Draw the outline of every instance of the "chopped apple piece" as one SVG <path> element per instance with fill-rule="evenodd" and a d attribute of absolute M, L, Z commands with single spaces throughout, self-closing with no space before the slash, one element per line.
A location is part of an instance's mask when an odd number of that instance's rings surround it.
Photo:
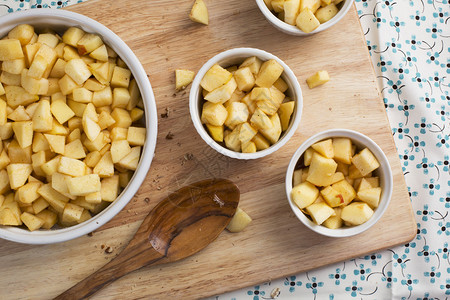
<path fill-rule="evenodd" d="M 360 225 L 368 221 L 372 216 L 374 212 L 373 211 L 369 206 L 367 203 L 361 202 L 355 202 L 346 206 L 342 209 L 341 216 L 342 220 L 352 225 Z"/>
<path fill-rule="evenodd" d="M 310 182 L 318 186 L 326 186 L 330 185 L 337 167 L 337 163 L 333 159 L 325 157 L 316 152 L 314 152 L 312 157 L 307 179 Z"/>
<path fill-rule="evenodd" d="M 360 152 L 352 157 L 352 162 L 354 166 L 358 169 L 362 176 L 365 176 L 373 171 L 379 167 L 380 165 L 378 161 L 371 151 L 367 148 L 365 148 Z"/>
<path fill-rule="evenodd" d="M 250 224 L 252 220 L 250 216 L 243 210 L 239 207 L 238 207 L 233 217 L 230 222 L 227 226 L 226 229 L 229 231 L 234 233 L 239 232 L 243 230 Z"/>
<path fill-rule="evenodd" d="M 89 174 L 91 175 L 86 175 L 78 177 L 70 178 L 66 179 L 68 189 L 71 195 L 81 196 L 85 196 L 91 193 L 99 192 L 101 188 L 100 178 L 98 174 Z"/>
<path fill-rule="evenodd" d="M 281 104 L 279 109 L 278 112 L 280 119 L 282 127 L 282 130 L 285 131 L 288 129 L 290 123 L 290 119 L 295 107 L 295 101 L 289 101 Z"/>
<path fill-rule="evenodd" d="M 334 229 L 341 228 L 343 225 L 343 221 L 340 216 L 341 216 L 341 214 L 342 208 L 337 207 L 335 208 L 334 209 L 335 215 L 330 216 L 329 218 L 325 220 L 322 224 L 326 227 L 330 229 Z"/>
<path fill-rule="evenodd" d="M 4 61 L 18 59 L 23 58 L 24 56 L 21 45 L 20 41 L 16 39 L 4 39 L 0 40 L 0 61 Z"/>
<path fill-rule="evenodd" d="M 296 19 L 296 26 L 301 30 L 306 33 L 309 33 L 313 31 L 320 26 L 320 22 L 319 21 L 314 14 L 313 11 L 308 8 L 306 8 L 300 12 Z"/>
<path fill-rule="evenodd" d="M 334 152 L 332 143 L 332 139 L 327 139 L 316 143 L 310 146 L 313 148 L 313 149 L 323 156 L 327 158 L 333 158 L 334 156 Z"/>
<path fill-rule="evenodd" d="M 371 208 L 377 208 L 379 204 L 380 199 L 382 190 L 381 187 L 374 187 L 376 188 L 371 188 L 362 190 L 357 193 L 357 195 L 358 199 L 369 204 Z"/>
<path fill-rule="evenodd" d="M 20 216 L 20 217 L 23 222 L 31 232 L 38 229 L 42 227 L 44 223 L 44 221 L 38 217 L 32 214 L 25 212 Z"/>
<path fill-rule="evenodd" d="M 334 159 L 338 162 L 340 162 L 346 164 L 351 164 L 351 156 L 352 158 L 351 152 L 352 144 L 350 139 L 348 138 L 333 138 L 332 143 L 334 154 Z"/>
<path fill-rule="evenodd" d="M 195 22 L 207 25 L 209 24 L 209 17 L 207 8 L 203 0 L 195 0 L 194 4 L 189 15 L 190 19 Z"/>
<path fill-rule="evenodd" d="M 309 87 L 311 89 L 324 84 L 330 80 L 330 77 L 327 71 L 323 70 L 321 71 L 319 71 L 307 78 L 307 80 L 306 80 Z"/>
<path fill-rule="evenodd" d="M 209 124 L 205 124 L 211 136 L 215 141 L 219 142 L 223 142 L 224 134 L 223 136 L 224 130 L 223 124 L 222 126 L 216 126 Z"/>
<path fill-rule="evenodd" d="M 207 94 L 204 98 L 206 100 L 213 103 L 223 103 L 230 99 L 237 87 L 236 80 L 232 77 L 227 83 L 215 89 Z"/>
<path fill-rule="evenodd" d="M 20 122 L 13 122 L 12 124 L 12 128 L 15 134 L 17 140 L 21 148 L 26 148 L 32 145 L 33 135 L 33 125 L 32 121 L 22 121 Z"/>
<path fill-rule="evenodd" d="M 7 172 L 11 189 L 17 189 L 24 185 L 27 180 L 29 175 L 32 173 L 33 169 L 31 164 L 9 164 L 7 167 Z"/>
<path fill-rule="evenodd" d="M 326 220 L 330 217 L 335 214 L 335 211 L 329 206 L 324 202 L 319 202 L 321 203 L 316 203 L 309 205 L 311 206 L 306 207 L 306 210 L 316 224 L 320 225 Z"/>
<path fill-rule="evenodd" d="M 257 86 L 270 88 L 274 83 L 281 75 L 282 74 L 284 69 L 283 68 L 276 60 L 272 59 L 271 59 L 267 61 L 266 61 L 262 64 L 259 72 L 256 78 L 255 82 Z"/>
<path fill-rule="evenodd" d="M 228 71 L 217 64 L 215 64 L 207 71 L 200 84 L 202 88 L 209 92 L 223 85 L 229 81 L 232 78 L 233 74 Z"/>
<path fill-rule="evenodd" d="M 309 206 L 310 205 L 316 200 L 319 195 L 319 190 L 312 184 L 308 182 L 304 182 L 297 185 L 292 189 L 291 194 L 292 199 L 297 206 L 301 209 L 302 209 Z"/>

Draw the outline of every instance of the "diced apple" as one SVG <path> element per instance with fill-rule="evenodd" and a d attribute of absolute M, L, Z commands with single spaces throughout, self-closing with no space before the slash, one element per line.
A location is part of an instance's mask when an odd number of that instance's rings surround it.
<path fill-rule="evenodd" d="M 324 226 L 330 229 L 334 229 L 341 228 L 343 225 L 343 221 L 340 216 L 341 216 L 341 213 L 342 209 L 338 207 L 334 208 L 335 215 L 333 216 L 334 215 L 331 216 L 322 223 Z"/>
<path fill-rule="evenodd" d="M 289 24 L 291 25 L 295 25 L 297 16 L 300 10 L 300 6 L 301 2 L 300 0 L 287 0 L 285 1 L 284 2 L 284 21 Z"/>
<path fill-rule="evenodd" d="M 244 62 L 238 67 L 241 68 L 249 67 L 252 74 L 256 76 L 259 72 L 260 69 L 263 62 L 257 57 L 253 56 L 246 59 L 245 58 Z"/>
<path fill-rule="evenodd" d="M 244 103 L 238 102 L 232 102 L 227 108 L 227 117 L 224 123 L 224 124 L 230 128 L 234 128 L 238 125 L 243 123 L 247 121 L 249 116 L 249 112 L 246 105 Z"/>
<path fill-rule="evenodd" d="M 136 146 L 138 147 L 133 147 L 130 153 L 121 160 L 117 165 L 121 167 L 130 170 L 136 170 L 136 169 L 138 165 L 140 156 L 141 148 L 140 146 Z"/>
<path fill-rule="evenodd" d="M 209 92 L 223 85 L 229 81 L 232 77 L 234 75 L 228 71 L 217 64 L 215 64 L 207 71 L 200 84 L 201 85 L 203 89 L 207 90 Z"/>
<path fill-rule="evenodd" d="M 203 106 L 201 119 L 205 121 L 205 122 L 214 126 L 222 126 L 226 120 L 228 115 L 228 111 L 227 110 L 222 104 L 218 103 L 214 103 L 206 102 Z"/>
<path fill-rule="evenodd" d="M 74 47 L 76 47 L 78 42 L 85 34 L 85 32 L 81 29 L 77 27 L 69 27 L 64 33 L 62 37 L 63 42 Z"/>
<path fill-rule="evenodd" d="M 66 179 L 68 189 L 70 194 L 77 196 L 84 196 L 91 193 L 98 192 L 101 190 L 100 178 L 98 174 L 89 174 L 91 175 L 86 175 L 78 177 L 70 178 Z"/>
<path fill-rule="evenodd" d="M 38 193 L 43 197 L 56 212 L 61 213 L 63 212 L 65 205 L 69 200 L 69 198 L 63 195 L 55 190 L 51 187 L 51 184 L 44 184 L 38 189 Z"/>
<path fill-rule="evenodd" d="M 335 173 L 337 166 L 336 162 L 333 159 L 325 157 L 316 152 L 314 152 L 312 157 L 307 179 L 310 182 L 318 186 L 326 186 L 330 185 L 334 173 Z"/>
<path fill-rule="evenodd" d="M 319 190 L 312 184 L 308 182 L 304 182 L 297 185 L 292 189 L 291 194 L 292 199 L 297 206 L 301 209 L 302 209 L 310 205 L 316 200 L 319 195 Z"/>
<path fill-rule="evenodd" d="M 8 34 L 8 38 L 11 39 L 15 39 L 19 40 L 20 44 L 24 46 L 30 42 L 35 34 L 34 27 L 28 24 L 19 24 L 11 30 Z"/>
<path fill-rule="evenodd" d="M 103 42 L 101 38 L 97 34 L 87 33 L 86 33 L 79 39 L 76 45 L 79 55 L 83 55 L 91 52 L 103 45 Z"/>
<path fill-rule="evenodd" d="M 194 4 L 189 15 L 189 16 L 192 21 L 206 25 L 208 25 L 209 21 L 209 17 L 207 8 L 203 0 L 195 0 Z"/>
<path fill-rule="evenodd" d="M 3 61 L 16 59 L 23 58 L 24 56 L 21 45 L 21 42 L 17 39 L 2 39 L 4 40 L 0 40 L 0 61 Z"/>
<path fill-rule="evenodd" d="M 239 207 L 238 207 L 233 217 L 230 221 L 226 228 L 229 231 L 234 233 L 239 232 L 243 230 L 251 223 L 252 219 L 246 212 Z"/>
<path fill-rule="evenodd" d="M 260 130 L 263 130 L 272 128 L 273 126 L 271 119 L 261 110 L 262 109 L 257 108 L 256 109 L 252 116 L 250 120 L 250 123 Z"/>
<path fill-rule="evenodd" d="M 360 225 L 368 221 L 372 216 L 374 212 L 373 211 L 369 206 L 367 203 L 361 202 L 355 202 L 348 205 L 343 208 L 341 213 L 341 217 L 345 222 L 350 224 L 353 225 Z"/>
<path fill-rule="evenodd" d="M 86 153 L 80 139 L 74 139 L 74 140 L 65 145 L 63 155 L 70 158 L 79 159 L 86 157 Z"/>
<path fill-rule="evenodd" d="M 257 150 L 259 151 L 264 150 L 270 147 L 270 143 L 268 142 L 266 138 L 259 133 L 258 133 L 253 137 L 252 142 L 254 142 Z"/>
<path fill-rule="evenodd" d="M 17 192 L 19 200 L 22 204 L 26 204 L 26 205 L 30 204 L 34 201 L 39 198 L 39 193 L 38 195 L 37 190 L 41 187 L 42 183 L 38 181 L 36 182 L 29 182 L 19 188 L 18 188 Z"/>
<path fill-rule="evenodd" d="M 146 128 L 144 127 L 137 127 L 131 126 L 128 129 L 127 136 L 127 140 L 131 146 L 142 146 L 145 144 L 146 136 Z"/>
<path fill-rule="evenodd" d="M 339 11 L 339 10 L 334 3 L 328 3 L 330 4 L 326 6 L 318 9 L 315 14 L 317 18 L 321 24 L 326 22 L 328 21 L 336 15 Z"/>
<path fill-rule="evenodd" d="M 7 171 L 9 179 L 9 181 L 11 189 L 17 189 L 22 186 L 24 185 L 27 180 L 29 175 L 32 173 L 33 169 L 31 164 L 9 164 L 7 167 Z"/>
<path fill-rule="evenodd" d="M 237 87 L 236 81 L 233 76 L 226 84 L 225 84 L 213 90 L 207 94 L 204 98 L 206 100 L 213 103 L 223 103 L 230 99 Z"/>
<path fill-rule="evenodd" d="M 20 122 L 13 122 L 12 124 L 12 128 L 15 134 L 17 140 L 21 148 L 26 148 L 32 145 L 33 135 L 33 125 L 32 121 L 22 121 Z"/>
<path fill-rule="evenodd" d="M 76 114 L 73 111 L 65 102 L 61 101 L 55 101 L 51 103 L 50 109 L 53 115 L 60 124 L 64 124 L 66 122 Z"/>
<path fill-rule="evenodd" d="M 380 165 L 378 161 L 371 151 L 367 148 L 365 148 L 360 152 L 352 157 L 352 162 L 354 166 L 358 169 L 362 176 L 365 176 L 373 171 L 379 167 Z"/>
<path fill-rule="evenodd" d="M 290 123 L 290 119 L 295 107 L 295 101 L 289 101 L 281 104 L 279 109 L 278 112 L 280 119 L 282 127 L 282 131 L 286 131 L 288 128 Z"/>
<path fill-rule="evenodd" d="M 86 167 L 85 163 L 79 160 L 63 156 L 60 159 L 58 168 L 58 172 L 64 174 L 76 177 L 85 175 L 85 171 Z"/>
<path fill-rule="evenodd" d="M 224 129 L 223 125 L 221 126 L 216 126 L 209 124 L 205 124 L 211 136 L 215 141 L 219 142 L 223 142 L 224 134 Z"/>
<path fill-rule="evenodd" d="M 114 173 L 114 164 L 112 160 L 111 152 L 107 151 L 102 157 L 93 170 L 94 174 L 98 174 L 101 177 L 109 177 L 113 175 Z M 129 156 L 129 155 L 133 153 L 131 151 L 128 155 L 123 158 L 122 159 L 118 164 L 120 165 L 121 161 Z"/>
<path fill-rule="evenodd" d="M 229 134 L 228 134 L 224 137 L 224 141 L 227 148 L 234 151 L 240 151 L 241 149 L 241 143 L 239 139 L 240 127 L 238 124 Z"/>
<path fill-rule="evenodd" d="M 272 124 L 272 127 L 268 129 L 260 129 L 261 134 L 272 144 L 275 144 L 279 139 L 282 131 L 281 126 L 281 122 L 279 116 L 275 113 L 274 115 L 270 116 L 270 120 Z"/>
<path fill-rule="evenodd" d="M 44 221 L 38 217 L 32 214 L 25 212 L 21 214 L 21 219 L 30 231 L 33 231 L 38 229 L 41 228 L 44 223 Z"/>
<path fill-rule="evenodd" d="M 120 184 L 119 186 L 119 175 L 114 175 L 110 177 L 102 179 L 101 184 L 101 198 L 103 201 L 112 202 L 118 197 Z"/>
<path fill-rule="evenodd" d="M 107 49 L 105 45 L 102 45 L 90 53 L 89 56 L 99 61 L 108 61 L 108 53 Z"/>
<path fill-rule="evenodd" d="M 304 164 L 305 166 L 309 166 L 311 162 L 312 157 L 315 152 L 313 148 L 308 148 L 305 152 L 303 156 L 304 158 Z"/>
<path fill-rule="evenodd" d="M 379 204 L 380 199 L 382 190 L 381 187 L 374 187 L 376 188 L 371 188 L 362 190 L 357 193 L 357 195 L 358 199 L 370 205 L 371 208 L 377 208 Z"/>
<path fill-rule="evenodd" d="M 329 206 L 325 202 L 321 202 L 319 203 L 311 204 L 310 206 L 306 207 L 306 210 L 316 224 L 320 225 L 331 216 L 335 214 L 335 211 Z"/>
<path fill-rule="evenodd" d="M 33 210 L 36 215 L 48 207 L 49 205 L 47 201 L 41 197 L 40 196 L 37 200 L 33 201 L 32 206 Z"/>
<path fill-rule="evenodd" d="M 127 128 L 131 126 L 132 122 L 129 112 L 127 110 L 120 108 L 114 108 L 114 109 L 111 114 L 115 121 L 114 126 L 118 127 Z"/>
<path fill-rule="evenodd" d="M 259 72 L 256 78 L 255 82 L 257 86 L 270 88 L 274 83 L 281 75 L 282 74 L 284 69 L 283 68 L 276 60 L 272 59 L 271 59 L 267 61 L 266 61 L 262 64 Z"/>
<path fill-rule="evenodd" d="M 327 158 L 333 158 L 334 156 L 334 152 L 332 143 L 332 139 L 328 139 L 321 141 L 314 144 L 311 147 L 316 151 L 323 156 Z"/>
<path fill-rule="evenodd" d="M 330 80 L 330 77 L 327 71 L 323 70 L 319 71 L 307 78 L 307 80 L 306 80 L 309 87 L 311 89 L 324 84 Z"/>
<path fill-rule="evenodd" d="M 181 90 L 185 88 L 191 83 L 194 78 L 195 74 L 195 72 L 189 70 L 183 69 L 176 69 L 175 72 L 175 76 L 176 88 L 177 90 Z"/>
<path fill-rule="evenodd" d="M 111 86 L 114 87 L 121 87 L 128 88 L 131 76 L 131 72 L 129 69 L 116 66 L 115 66 L 113 70 L 113 72 L 111 82 Z"/>
<path fill-rule="evenodd" d="M 234 76 L 235 79 L 239 90 L 246 92 L 250 91 L 254 86 L 255 84 L 255 78 L 252 72 L 251 71 L 250 67 L 243 67 L 235 71 Z"/>

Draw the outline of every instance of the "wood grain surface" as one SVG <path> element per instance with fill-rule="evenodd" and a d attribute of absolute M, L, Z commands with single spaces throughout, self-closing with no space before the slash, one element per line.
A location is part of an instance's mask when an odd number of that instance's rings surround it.
<path fill-rule="evenodd" d="M 39 246 L 18 244 L 6 241 L 0 241 L 0 299 L 49 299 L 59 294 L 103 266 L 124 248 L 150 210 L 171 192 L 189 183 L 213 177 L 227 178 L 235 182 L 241 190 L 240 205 L 254 220 L 244 232 L 236 234 L 223 232 L 216 241 L 194 256 L 168 265 L 140 269 L 120 279 L 94 295 L 92 299 L 191 299 L 210 296 L 319 267 L 408 242 L 416 235 L 416 226 L 400 163 L 356 11 L 354 6 L 344 19 L 331 29 L 309 37 L 294 37 L 279 32 L 266 21 L 253 0 L 206 1 L 210 14 L 210 26 L 205 26 L 191 22 L 188 17 L 193 1 L 136 0 L 132 1 L 90 0 L 67 9 L 89 16 L 110 28 L 126 42 L 141 61 L 151 81 L 157 102 L 159 133 L 155 156 L 145 182 L 130 203 L 111 221 L 93 234 L 60 244 Z M 302 121 L 296 133 L 289 142 L 274 154 L 254 161 L 240 161 L 223 157 L 207 146 L 196 132 L 190 120 L 188 108 L 188 89 L 176 93 L 174 87 L 174 69 L 185 68 L 196 71 L 210 58 L 221 51 L 236 47 L 255 47 L 271 52 L 286 62 L 297 76 L 303 90 L 304 102 Z M 376 225 L 364 233 L 355 237 L 335 239 L 318 235 L 303 226 L 291 211 L 285 195 L 284 180 L 289 160 L 299 145 L 314 133 L 331 128 L 347 128 L 362 132 L 377 142 L 387 155 L 393 170 L 394 180 L 393 198 L 385 214 Z M 305 83 L 306 77 L 321 69 L 329 70 L 331 81 L 311 91 Z"/>

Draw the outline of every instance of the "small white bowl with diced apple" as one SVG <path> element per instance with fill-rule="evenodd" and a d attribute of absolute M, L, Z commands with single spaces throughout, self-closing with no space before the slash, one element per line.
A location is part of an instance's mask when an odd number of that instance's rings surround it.
<path fill-rule="evenodd" d="M 325 30 L 337 24 L 347 13 L 355 0 L 333 0 L 329 1 L 315 0 L 256 0 L 257 5 L 269 23 L 279 30 L 290 35 L 305 36 L 311 35 Z"/>
<path fill-rule="evenodd" d="M 308 228 L 320 234 L 331 237 L 347 237 L 361 233 L 373 226 L 382 217 L 388 206 L 392 195 L 393 181 L 391 169 L 387 158 L 379 146 L 372 140 L 364 134 L 352 130 L 342 129 L 332 129 L 315 134 L 303 143 L 294 154 L 287 169 L 285 185 L 288 202 L 292 210 L 299 220 Z"/>
<path fill-rule="evenodd" d="M 111 89 L 120 86 L 123 82 L 127 82 L 133 78 L 134 92 L 137 93 L 138 98 L 140 92 L 140 97 L 142 97 L 142 101 L 135 102 L 139 103 L 137 108 L 134 104 L 132 106 L 136 108 L 135 111 L 137 114 L 134 115 L 137 125 L 132 126 L 140 126 L 135 128 L 137 133 L 138 129 L 146 129 L 139 131 L 139 141 L 130 142 L 131 150 L 125 153 L 129 153 L 123 157 L 122 163 L 122 172 L 128 176 L 124 176 L 122 182 L 127 182 L 120 187 L 120 194 L 115 192 L 116 180 L 110 181 L 112 189 L 107 194 L 114 198 L 109 199 L 112 202 L 107 206 L 101 206 L 104 201 L 103 194 L 99 195 L 100 192 L 86 194 L 87 191 L 81 191 L 85 186 L 95 186 L 89 182 L 88 177 L 72 177 L 69 175 L 60 174 L 58 172 L 66 172 L 68 174 L 74 173 L 77 169 L 70 166 L 74 166 L 73 162 L 77 162 L 76 166 L 84 165 L 83 161 L 73 158 L 66 157 L 66 155 L 78 155 L 74 153 L 79 153 L 74 150 L 75 148 L 70 147 L 71 151 L 65 151 L 60 160 L 57 172 L 54 173 L 62 176 L 50 176 L 54 180 L 55 185 L 36 181 L 36 177 L 45 181 L 45 177 L 38 177 L 46 172 L 42 166 L 41 171 L 44 173 L 36 175 L 36 169 L 33 168 L 31 176 L 28 176 L 30 172 L 29 167 L 25 168 L 25 164 L 17 164 L 12 167 L 9 165 L 8 176 L 14 179 L 22 181 L 21 171 L 27 172 L 27 178 L 23 184 L 34 184 L 37 183 L 41 187 L 38 189 L 38 194 L 42 196 L 39 198 L 39 205 L 33 206 L 34 202 L 30 203 L 27 208 L 24 206 L 17 212 L 17 205 L 13 205 L 13 203 L 18 203 L 15 198 L 21 199 L 18 192 L 14 194 L 19 197 L 11 197 L 11 193 L 7 192 L 7 197 L 1 196 L 4 207 L 6 202 L 10 201 L 11 207 L 8 206 L 9 214 L 5 213 L 6 210 L 3 210 L 2 218 L 9 218 L 8 222 L 12 221 L 11 216 L 16 217 L 17 213 L 21 213 L 20 218 L 26 226 L 16 227 L 16 226 L 0 226 L 0 238 L 26 244 L 47 244 L 70 240 L 89 233 L 97 229 L 113 218 L 117 213 L 119 213 L 125 205 L 130 201 L 135 194 L 145 178 L 153 158 L 157 135 L 157 114 L 156 105 L 150 83 L 149 83 L 146 73 L 138 59 L 132 51 L 118 36 L 101 24 L 83 15 L 58 9 L 38 9 L 18 12 L 4 16 L 0 19 L 0 35 L 2 37 L 6 35 L 14 28 L 20 24 L 29 24 L 24 26 L 14 32 L 14 39 L 16 35 L 18 38 L 26 38 L 30 25 L 33 26 L 36 31 L 48 30 L 54 30 L 54 32 L 61 34 L 64 33 L 69 27 L 79 28 L 73 31 L 73 33 L 83 33 L 84 30 L 87 37 L 88 33 L 92 33 L 89 37 L 95 37 L 95 42 L 102 41 L 106 46 L 113 50 L 107 53 L 108 60 L 110 56 L 117 56 L 122 60 L 120 62 L 123 68 L 117 70 L 117 85 L 115 86 L 113 84 Z M 74 129 L 72 131 L 71 126 L 76 124 L 75 120 L 69 127 L 67 119 L 64 119 L 64 114 L 60 112 L 70 112 L 70 116 L 78 117 L 80 122 L 83 123 L 81 131 L 85 131 L 86 136 L 92 133 L 90 129 L 100 128 L 101 130 L 106 129 L 111 124 L 111 118 L 105 123 L 100 124 L 101 117 L 100 111 L 96 112 L 91 103 L 82 103 L 82 99 L 87 93 L 92 96 L 93 91 L 101 85 L 109 86 L 108 82 L 101 81 L 100 76 L 97 79 L 96 74 L 92 73 L 92 76 L 89 79 L 95 79 L 90 82 L 91 84 L 88 88 L 86 82 L 83 86 L 89 92 L 81 93 L 80 95 L 72 95 L 70 101 L 74 102 L 69 107 L 71 110 L 67 110 L 67 105 L 64 104 L 65 101 L 57 101 L 57 98 L 61 99 L 67 97 L 63 94 L 63 89 L 70 88 L 70 83 L 73 83 L 74 80 L 79 80 L 74 74 L 71 78 L 75 78 L 72 81 L 67 78 L 58 83 L 60 87 L 61 93 L 56 93 L 52 95 L 51 111 L 55 119 L 56 117 L 57 121 L 54 120 L 53 124 L 57 124 L 53 127 L 52 132 L 48 132 L 46 138 L 50 146 L 50 150 L 62 152 L 56 145 L 61 145 L 57 143 L 58 137 L 49 133 L 62 134 L 62 130 L 70 128 L 70 135 L 67 136 L 68 141 L 72 140 L 77 143 L 77 134 L 71 132 L 77 131 Z M 44 219 L 44 225 L 47 223 L 54 224 L 53 218 L 46 219 L 45 217 L 51 217 L 51 214 L 59 214 L 60 218 L 64 218 L 63 206 L 57 206 L 64 203 L 61 199 L 68 200 L 67 197 L 55 191 L 63 185 L 56 187 L 56 182 L 67 184 L 67 188 L 72 188 L 75 194 L 83 192 L 86 196 L 78 197 L 76 199 L 84 198 L 81 200 L 87 207 L 73 205 L 70 208 L 78 213 L 82 211 L 74 209 L 81 207 L 83 211 L 82 216 L 78 222 L 74 221 L 65 225 L 70 227 L 60 227 L 51 225 L 52 229 L 38 229 Z M 92 53 L 91 58 L 83 57 L 87 63 L 92 62 L 91 69 L 94 72 L 94 63 L 97 61 L 101 61 L 100 56 L 103 54 L 103 61 L 105 61 L 104 52 L 99 50 L 94 53 L 94 49 L 82 49 L 81 38 L 79 43 L 78 53 L 76 53 L 75 46 L 71 49 L 64 50 L 64 58 L 75 58 L 82 55 L 80 52 Z M 127 111 L 128 108 L 124 108 L 120 111 L 118 108 L 116 115 L 111 112 L 113 119 L 121 122 L 124 121 L 126 124 L 131 115 L 131 111 L 129 111 L 128 118 L 121 119 L 126 115 L 122 112 Z M 32 110 L 28 107 L 34 103 L 27 102 L 22 105 L 27 108 L 22 110 L 16 109 L 14 112 L 17 118 L 25 115 Z M 46 43 L 51 43 L 54 39 L 56 42 L 62 43 L 52 34 L 43 35 L 41 40 Z M 99 173 L 107 170 L 99 167 L 101 161 L 107 162 L 107 159 L 103 159 L 103 156 L 106 156 L 109 151 L 105 147 L 106 152 L 101 151 L 100 154 L 103 155 L 98 162 L 95 167 L 99 166 L 97 169 Z M 47 111 L 47 105 L 41 104 L 41 102 L 48 101 L 43 99 L 44 96 L 40 96 L 39 103 L 35 111 L 39 111 L 42 106 L 43 111 Z M 128 137 L 124 130 L 118 130 L 114 133 L 108 132 L 113 139 L 112 135 L 117 134 L 118 139 L 119 134 L 125 134 L 122 138 L 127 141 Z M 36 219 L 37 215 L 33 215 L 36 211 L 35 209 L 39 209 L 40 213 L 48 210 L 44 208 L 53 209 L 49 210 L 48 214 L 41 215 L 41 218 Z M 77 109 L 84 105 L 85 113 L 90 105 L 91 113 L 95 113 L 95 116 L 86 114 Z M 55 165 L 50 163 L 54 160 L 52 159 L 47 162 L 45 170 L 50 172 Z M 84 213 L 89 210 L 92 213 L 92 218 L 82 218 L 86 216 Z M 74 73 L 83 74 L 77 71 L 77 66 L 74 63 L 71 68 Z M 37 68 L 31 67 L 31 62 L 29 68 L 35 71 L 39 70 L 38 62 L 36 61 L 35 66 Z M 19 40 L 20 43 L 26 43 L 31 46 L 34 37 L 31 38 L 30 42 Z M 95 149 L 97 139 L 88 144 Z M 108 97 L 98 97 L 95 100 L 100 101 L 107 100 Z M 90 203 L 85 199 L 89 194 L 93 196 Z M 15 52 L 2 52 L 2 55 L 13 55 Z M 116 103 L 118 105 L 115 108 L 127 106 L 124 103 Z M 86 171 L 83 174 L 90 174 L 87 171 L 89 166 L 86 160 Z M 28 52 L 25 53 L 25 60 L 31 57 Z M 99 199 L 103 202 L 97 205 L 92 204 L 94 201 L 98 202 Z M 44 62 L 48 57 L 44 53 L 40 59 L 44 58 Z M 80 63 L 81 59 L 73 59 L 71 61 Z M 96 116 L 100 119 L 89 123 L 89 120 L 95 119 Z M 101 73 L 100 69 L 97 70 L 97 75 L 99 76 L 104 73 Z M 31 76 L 30 71 L 21 76 Z M 48 202 L 44 199 L 44 195 L 50 197 Z M 51 50 L 48 50 L 50 44 L 46 44 L 45 49 L 52 52 Z M 70 190 L 68 196 L 75 197 L 74 194 L 69 194 L 73 192 Z M 99 92 L 98 96 L 105 89 L 97 89 Z M 92 210 L 88 209 L 88 204 L 92 204 Z M 131 159 L 126 162 L 124 161 L 127 156 Z M 11 69 L 18 65 L 10 64 Z M 119 71 L 125 70 L 122 77 Z M 36 142 L 36 148 L 38 145 L 42 145 L 39 141 Z M 105 64 L 97 63 L 97 66 L 103 66 Z M 31 86 L 22 86 L 29 90 Z M 90 172 L 94 172 L 95 168 L 90 168 Z M 2 184 L 2 189 L 9 189 Z M 27 80 L 32 83 L 36 82 L 31 79 Z M 107 164 L 109 169 L 110 165 L 109 162 L 104 165 L 106 167 Z M 66 75 L 70 74 L 68 69 L 66 70 Z M 19 138 L 19 142 L 24 142 L 22 138 Z M 81 114 L 83 114 L 83 122 L 81 121 Z M 79 102 L 74 98 L 80 97 Z M 95 155 L 91 156 L 92 163 Z M 35 132 L 35 135 L 44 136 Z M 9 143 L 8 150 L 13 142 Z M 71 200 L 67 202 L 67 205 L 73 201 Z M 50 203 L 50 200 L 54 200 L 53 204 Z M 69 39 L 75 35 L 66 37 Z M 40 80 L 46 84 L 46 80 Z M 86 141 L 93 137 L 87 137 Z M 0 170 L 4 176 L 4 170 Z M 9 225 L 20 225 L 20 224 L 9 224 Z M 115 78 L 113 73 L 111 78 Z M 7 95 L 6 100 L 10 100 Z M 89 124 L 94 124 L 93 126 L 89 126 Z M 17 138 L 18 132 L 15 132 Z M 83 150 L 78 147 L 77 150 Z M 64 178 L 70 178 L 70 181 Z M 97 177 L 95 182 L 99 181 Z M 11 215 L 12 210 L 15 213 Z M 40 38 L 35 35 L 38 40 Z M 52 71 L 57 67 L 53 67 Z M 67 210 L 69 214 L 69 206 Z M 94 98 L 91 99 L 94 103 Z M 10 106 L 10 101 L 7 101 Z M 33 118 L 33 113 L 30 118 Z M 104 135 L 107 135 L 106 130 Z M 140 146 L 133 146 L 139 144 Z M 29 50 L 31 51 L 32 45 Z M 98 35 L 101 39 L 98 39 Z M 87 42 L 89 39 L 85 39 Z M 47 65 L 49 62 L 45 62 Z M 131 157 L 133 152 L 133 158 Z M 69 187 L 69 181 L 71 184 Z M 65 109 L 63 110 L 60 107 Z"/>
<path fill-rule="evenodd" d="M 303 104 L 302 91 L 295 75 L 288 65 L 274 55 L 262 50 L 253 48 L 235 48 L 217 54 L 202 66 L 193 81 L 190 93 L 189 104 L 191 119 L 198 133 L 206 143 L 218 152 L 228 157 L 240 159 L 257 159 L 275 152 L 291 138 L 297 129 L 300 122 Z M 271 76 L 262 76 L 269 73 L 277 75 Z M 271 125 L 263 129 L 264 124 Z M 278 69 L 271 73 L 272 68 Z M 269 105 L 264 104 L 273 100 Z"/>

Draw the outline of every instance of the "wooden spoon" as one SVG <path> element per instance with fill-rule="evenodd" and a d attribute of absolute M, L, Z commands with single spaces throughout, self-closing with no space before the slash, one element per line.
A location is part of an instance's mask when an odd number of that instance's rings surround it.
<path fill-rule="evenodd" d="M 119 255 L 97 271 L 54 299 L 82 299 L 90 296 L 108 284 L 129 273 L 145 266 L 156 265 L 176 261 L 195 254 L 216 239 L 228 224 L 235 212 L 239 203 L 240 193 L 236 185 L 229 180 L 221 179 L 214 179 L 201 181 L 180 189 L 157 204 L 145 219 L 128 245 Z"/>

